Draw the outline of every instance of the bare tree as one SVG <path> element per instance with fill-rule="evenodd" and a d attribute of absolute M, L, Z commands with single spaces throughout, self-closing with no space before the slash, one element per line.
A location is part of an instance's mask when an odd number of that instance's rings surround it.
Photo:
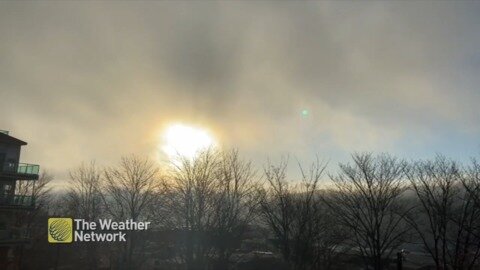
<path fill-rule="evenodd" d="M 173 168 L 170 174 L 169 188 L 166 205 L 171 218 L 168 227 L 174 229 L 178 234 L 177 248 L 179 253 L 180 263 L 184 263 L 187 269 L 203 269 L 210 268 L 227 269 L 230 265 L 230 259 L 234 250 L 239 247 L 241 240 L 246 228 L 254 217 L 255 209 L 258 203 L 258 194 L 256 190 L 255 174 L 250 162 L 245 161 L 240 158 L 236 150 L 226 151 L 215 151 L 210 149 L 199 152 L 195 158 L 179 157 L 179 161 L 172 164 Z"/>
<path fill-rule="evenodd" d="M 50 184 L 53 179 L 53 175 L 48 172 L 49 171 L 44 170 L 39 174 L 39 179 L 35 181 L 27 180 L 23 180 L 17 181 L 16 186 L 16 190 L 15 194 L 21 197 L 26 198 L 30 198 L 29 202 L 35 209 L 39 209 L 45 207 L 49 202 L 52 188 L 51 188 Z M 28 203 L 26 200 L 24 203 Z"/>
<path fill-rule="evenodd" d="M 414 163 L 408 174 L 413 189 L 418 200 L 418 206 L 407 219 L 420 238 L 425 249 L 430 255 L 434 261 L 437 269 L 472 269 L 480 254 L 478 233 L 480 214 L 480 209 L 475 207 L 474 198 L 461 183 L 464 178 L 465 187 L 470 187 L 467 183 L 468 173 L 466 175 L 457 163 L 442 156 L 438 156 L 432 161 L 419 161 Z"/>
<path fill-rule="evenodd" d="M 403 178 L 407 163 L 385 154 L 377 156 L 367 153 L 365 154 L 352 154 L 353 164 L 340 164 L 340 172 L 335 176 L 331 176 L 335 189 L 331 197 L 327 201 L 332 210 L 337 213 L 343 226 L 353 233 L 352 243 L 359 251 L 366 264 L 376 270 L 384 269 L 392 253 L 403 241 L 408 229 L 402 220 L 408 211 L 401 202 L 401 196 L 406 188 Z"/>
<path fill-rule="evenodd" d="M 455 270 L 472 269 L 478 265 L 480 254 L 480 208 L 475 205 L 475 200 L 471 193 L 460 186 L 458 194 L 453 206 L 453 212 L 449 218 L 453 221 L 453 225 L 448 230 L 448 256 L 450 267 Z"/>
<path fill-rule="evenodd" d="M 90 164 L 82 164 L 78 168 L 71 170 L 69 174 L 70 178 L 69 185 L 66 196 L 66 206 L 69 214 L 75 217 L 93 221 L 99 217 L 102 211 L 101 177 L 102 172 L 97 166 L 93 160 Z"/>
<path fill-rule="evenodd" d="M 464 187 L 470 195 L 474 201 L 476 206 L 480 208 L 480 164 L 478 160 L 474 158 L 471 161 L 470 165 L 466 168 L 462 176 L 461 180 Z"/>
<path fill-rule="evenodd" d="M 159 175 L 159 169 L 157 165 L 149 159 L 131 155 L 133 156 L 123 157 L 118 166 L 105 169 L 104 176 L 104 182 L 102 186 L 103 193 L 102 197 L 106 213 L 116 220 L 123 220 L 130 219 L 133 221 L 140 221 L 145 219 L 158 192 L 161 186 L 161 179 Z M 122 261 L 121 266 L 130 269 L 137 269 L 142 260 L 139 258 L 134 259 L 133 254 L 137 247 L 138 236 L 136 232 L 132 231 L 129 235 L 127 242 L 122 248 Z"/>
<path fill-rule="evenodd" d="M 229 265 L 231 256 L 234 250 L 239 247 L 243 235 L 248 226 L 252 221 L 259 202 L 257 183 L 254 170 L 250 162 L 245 161 L 240 158 L 237 150 L 221 151 L 219 166 L 217 173 L 218 188 L 215 193 L 213 211 L 213 243 L 216 253 L 216 267 L 220 269 L 226 269 Z"/>
<path fill-rule="evenodd" d="M 174 219 L 173 224 L 179 234 L 180 241 L 177 244 L 179 254 L 180 262 L 185 264 L 187 269 L 204 269 L 207 265 L 213 256 L 213 247 L 207 238 L 211 232 L 213 216 L 214 196 L 219 184 L 216 180 L 219 163 L 219 158 L 217 153 L 211 150 L 200 152 L 193 160 L 187 157 L 179 157 L 178 161 L 172 163 L 173 169 L 170 173 L 171 180 L 167 206 L 171 214 Z"/>
<path fill-rule="evenodd" d="M 467 229 L 472 235 L 475 240 L 471 241 L 475 245 L 470 252 L 470 256 L 466 256 L 467 263 L 470 260 L 469 269 L 472 269 L 474 264 L 478 263 L 480 255 L 480 219 L 479 215 L 480 207 L 480 164 L 477 159 L 473 158 L 471 161 L 470 165 L 466 168 L 462 174 L 462 182 L 463 186 L 467 193 L 466 195 L 469 200 L 473 200 L 473 207 L 471 210 L 472 212 L 470 222 Z M 469 254 L 466 250 L 463 254 Z"/>
<path fill-rule="evenodd" d="M 64 198 L 65 208 L 66 214 L 73 217 L 84 219 L 88 221 L 95 221 L 103 214 L 102 203 L 101 180 L 102 171 L 98 167 L 94 161 L 93 161 L 88 164 L 83 163 L 78 167 L 69 172 L 70 179 L 69 182 L 70 185 Z M 85 252 L 86 264 L 84 267 L 90 269 L 97 269 L 99 261 L 98 246 L 96 243 L 92 242 L 93 243 L 79 244 L 79 248 Z"/>
<path fill-rule="evenodd" d="M 52 188 L 50 184 L 54 176 L 45 170 L 40 173 L 39 179 L 35 181 L 17 181 L 15 194 L 19 195 L 25 205 L 32 208 L 27 211 L 21 211 L 17 213 L 21 223 L 26 225 L 26 229 L 32 241 L 30 245 L 26 247 L 22 246 L 20 258 L 20 267 L 28 269 L 37 267 L 48 266 L 43 264 L 45 262 L 43 255 L 45 255 L 46 232 L 46 225 L 45 220 L 48 215 L 48 208 L 52 200 Z"/>
<path fill-rule="evenodd" d="M 301 183 L 297 184 L 292 181 L 287 181 L 286 169 L 288 161 L 284 159 L 279 165 L 268 165 L 264 170 L 267 184 L 261 204 L 261 218 L 272 232 L 276 241 L 276 245 L 280 250 L 284 260 L 289 263 L 291 269 L 308 269 L 329 268 L 331 255 L 333 250 L 340 241 L 335 241 L 333 224 L 328 222 L 329 216 L 320 198 L 319 182 L 326 166 L 318 161 L 312 165 L 307 173 L 299 166 L 302 177 Z"/>

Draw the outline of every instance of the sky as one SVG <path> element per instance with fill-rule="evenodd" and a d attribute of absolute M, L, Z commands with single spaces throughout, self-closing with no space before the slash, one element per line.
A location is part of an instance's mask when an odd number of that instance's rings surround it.
<path fill-rule="evenodd" d="M 121 156 L 133 153 L 161 159 L 162 131 L 174 122 L 207 129 L 223 147 L 237 147 L 241 154 L 261 166 L 268 159 L 277 159 L 286 153 L 302 162 L 309 162 L 316 156 L 333 164 L 347 161 L 352 151 L 388 152 L 406 159 L 429 158 L 439 152 L 461 161 L 480 154 L 480 89 L 480 2 L 416 1 L 326 2 L 251 1 L 115 2 L 7 2 L 0 2 L 0 128 L 29 143 L 22 152 L 22 161 L 36 163 L 55 174 L 57 183 L 64 183 L 68 170 L 94 159 L 101 164 L 115 164 Z"/>

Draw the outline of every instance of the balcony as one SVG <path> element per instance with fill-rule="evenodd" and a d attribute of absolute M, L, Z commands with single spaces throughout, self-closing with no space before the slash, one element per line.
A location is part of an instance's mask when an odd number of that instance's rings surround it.
<path fill-rule="evenodd" d="M 35 200 L 33 196 L 21 195 L 14 195 L 12 196 L 0 198 L 0 209 L 33 209 L 35 206 Z"/>
<path fill-rule="evenodd" d="M 16 244 L 21 244 L 28 243 L 30 240 L 30 236 L 29 231 L 24 228 L 20 228 L 13 227 L 9 228 L 1 228 L 0 231 L 0 245 L 9 244 L 7 245 Z"/>
<path fill-rule="evenodd" d="M 40 165 L 21 163 L 5 162 L 2 167 L 1 165 L 0 168 L 0 177 L 15 178 L 13 179 L 20 180 L 37 180 L 40 168 Z"/>

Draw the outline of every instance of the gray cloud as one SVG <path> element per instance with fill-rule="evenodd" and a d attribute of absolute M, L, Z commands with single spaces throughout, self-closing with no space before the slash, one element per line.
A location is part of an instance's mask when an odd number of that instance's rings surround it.
<path fill-rule="evenodd" d="M 256 3 L 224 2 L 87 2 L 42 2 L 0 3 L 0 100 L 1 126 L 31 143 L 24 158 L 36 161 L 60 174 L 83 160 L 96 159 L 112 163 L 122 154 L 134 152 L 152 154 L 158 143 L 158 132 L 168 123 L 176 121 L 209 126 L 225 144 L 237 146 L 250 157 L 261 160 L 267 153 L 273 155 L 288 151 L 305 159 L 317 152 L 337 160 L 356 150 L 394 151 L 410 156 L 406 142 L 415 138 L 415 144 L 433 152 L 445 149 L 455 155 L 473 148 L 480 131 L 477 105 L 480 100 L 479 86 L 480 4 L 473 2 L 423 2 L 307 2 Z M 300 110 L 307 108 L 311 116 L 302 120 Z"/>

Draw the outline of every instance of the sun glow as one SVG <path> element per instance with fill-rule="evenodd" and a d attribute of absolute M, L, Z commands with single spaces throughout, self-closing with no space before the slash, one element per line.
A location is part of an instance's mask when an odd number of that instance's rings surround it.
<path fill-rule="evenodd" d="M 179 157 L 193 158 L 197 155 L 199 151 L 215 146 L 215 139 L 207 130 L 182 124 L 173 124 L 166 129 L 163 135 L 162 150 L 169 158 L 173 160 Z"/>

